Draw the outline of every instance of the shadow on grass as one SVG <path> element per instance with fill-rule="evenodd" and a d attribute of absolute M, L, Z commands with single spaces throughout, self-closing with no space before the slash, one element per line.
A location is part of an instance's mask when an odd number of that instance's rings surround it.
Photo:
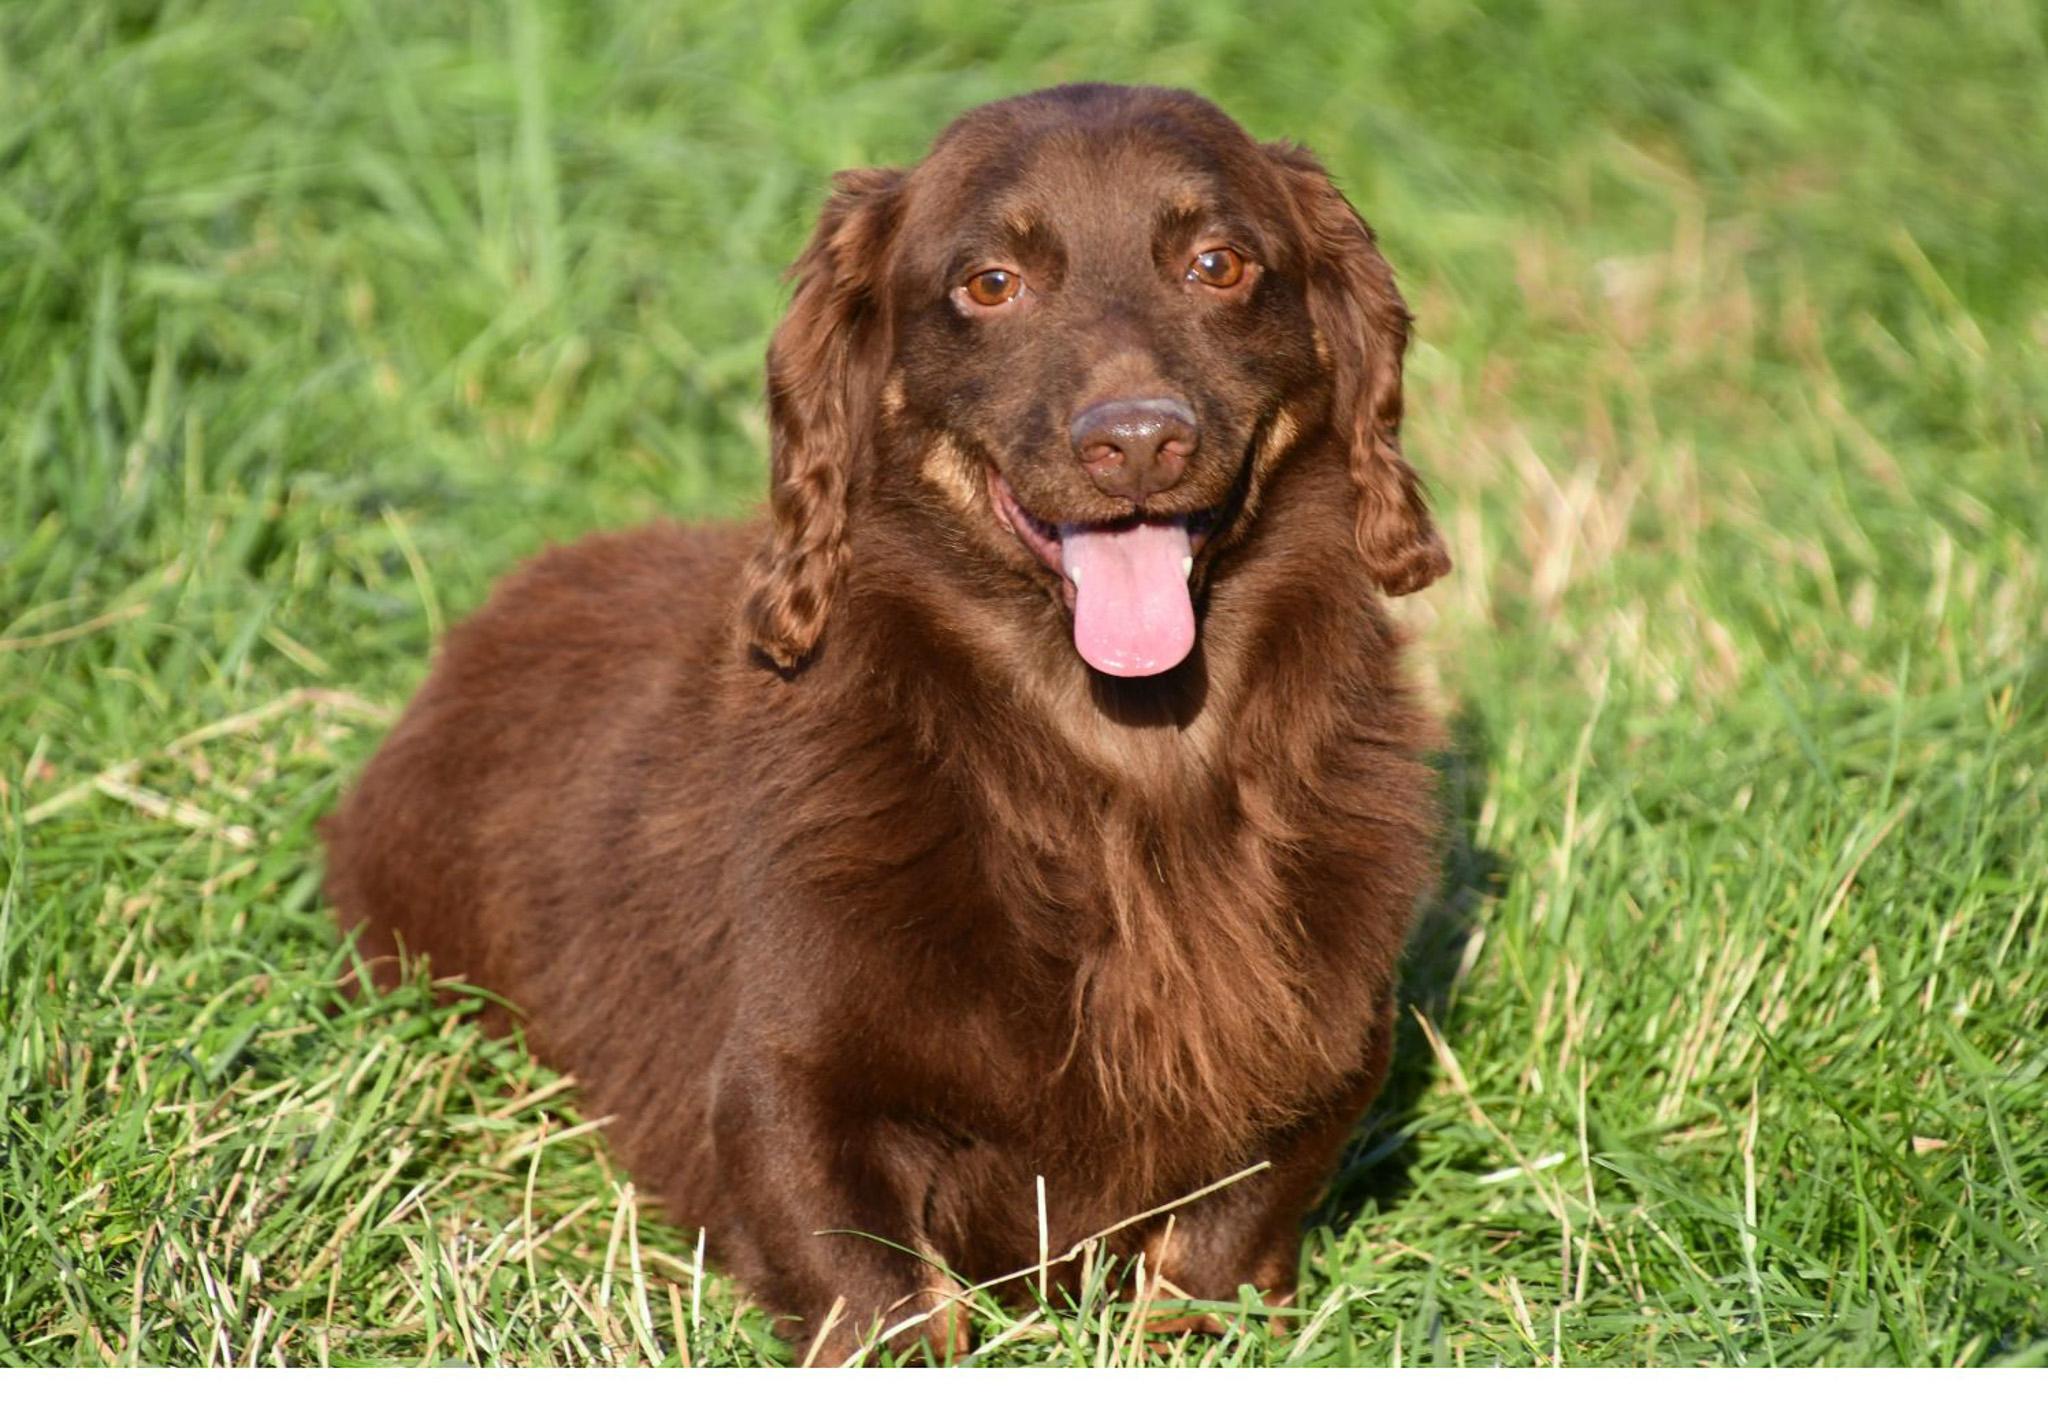
<path fill-rule="evenodd" d="M 1509 868 L 1504 856 L 1479 846 L 1475 838 L 1492 760 L 1492 745 L 1482 713 L 1468 702 L 1453 716 L 1451 746 L 1439 760 L 1447 842 L 1440 887 L 1411 934 L 1404 959 L 1396 1049 L 1387 1084 L 1355 1133 L 1322 1201 L 1307 1219 L 1307 1230 L 1325 1228 L 1338 1237 L 1367 1209 L 1385 1207 L 1404 1198 L 1412 1184 L 1414 1111 L 1432 1079 L 1434 1058 L 1413 1014 L 1418 1011 L 1444 1033 L 1454 993 L 1485 912 L 1505 891 Z"/>

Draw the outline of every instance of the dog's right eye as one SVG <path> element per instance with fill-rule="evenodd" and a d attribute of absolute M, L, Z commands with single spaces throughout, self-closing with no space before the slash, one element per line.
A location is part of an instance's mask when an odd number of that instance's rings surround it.
<path fill-rule="evenodd" d="M 971 302 L 984 307 L 994 307 L 1015 299 L 1023 290 L 1023 280 L 1015 271 L 999 268 L 991 268 L 980 272 L 969 278 L 963 286 L 964 291 Z"/>

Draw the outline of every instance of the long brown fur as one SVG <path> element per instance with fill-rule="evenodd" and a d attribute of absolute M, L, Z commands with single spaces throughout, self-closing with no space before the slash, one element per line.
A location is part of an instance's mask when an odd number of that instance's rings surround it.
<path fill-rule="evenodd" d="M 1273 1167 L 1179 1213 L 1163 1274 L 1196 1297 L 1292 1292 L 1301 1217 L 1387 1071 L 1397 955 L 1434 870 L 1433 728 L 1405 688 L 1380 592 L 1414 591 L 1449 567 L 1398 439 L 1407 314 L 1369 232 L 1305 152 L 1255 144 L 1213 107 L 1185 93 L 1087 86 L 1017 98 L 962 117 L 915 170 L 845 174 L 796 270 L 796 296 L 769 354 L 774 490 L 767 524 L 646 528 L 551 551 L 513 577 L 449 640 L 428 681 L 327 830 L 331 898 L 380 978 L 410 955 L 504 996 L 542 1057 L 576 1074 L 629 1169 L 804 1343 L 845 1300 L 819 1358 L 842 1359 L 877 1325 L 939 1305 L 948 1283 L 909 1247 L 972 1282 L 1036 1258 L 1035 1175 L 1046 1178 L 1055 1248 L 1264 1159 Z M 1185 395 L 1202 426 L 1184 478 L 1145 508 L 1214 524 L 1191 578 L 1201 626 L 1192 657 L 1167 673 L 1128 681 L 1094 673 L 1076 654 L 1061 584 L 998 519 L 990 474 L 1048 521 L 1113 519 L 1066 446 L 1068 416 L 1091 399 Z M 1036 301 L 1001 319 L 964 316 L 957 282 L 987 248 L 1014 250 Z M 1214 298 L 1179 274 L 1204 219 L 1251 247 L 1256 276 Z M 961 1322 L 941 1315 L 918 1332 L 942 1349 L 965 1344 Z M 1159 1252 L 1155 1225 L 1119 1234 L 1114 1250 Z"/>

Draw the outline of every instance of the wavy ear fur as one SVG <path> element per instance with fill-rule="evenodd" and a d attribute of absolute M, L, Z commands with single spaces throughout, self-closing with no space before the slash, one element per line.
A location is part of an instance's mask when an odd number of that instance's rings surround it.
<path fill-rule="evenodd" d="M 889 359 L 889 328 L 879 294 L 887 247 L 894 230 L 903 173 L 885 168 L 840 172 L 809 243 L 789 271 L 795 287 L 790 307 L 770 342 L 767 377 L 772 454 L 769 537 L 746 571 L 743 617 L 751 646 L 783 674 L 797 671 L 816 650 L 845 561 L 848 508 L 856 466 L 870 451 L 872 420 Z"/>
<path fill-rule="evenodd" d="M 1310 260 L 1307 294 L 1312 318 L 1334 368 L 1332 423 L 1349 436 L 1351 475 L 1358 489 L 1357 542 L 1370 578 L 1391 596 L 1418 591 L 1449 571 L 1451 560 L 1429 514 L 1418 475 L 1401 454 L 1402 369 L 1411 318 L 1371 231 L 1310 152 L 1298 146 L 1277 143 L 1266 148 L 1287 184 Z"/>

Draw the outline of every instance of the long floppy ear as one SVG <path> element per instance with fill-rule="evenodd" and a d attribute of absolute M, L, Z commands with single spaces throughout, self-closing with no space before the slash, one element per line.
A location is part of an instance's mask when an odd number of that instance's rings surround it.
<path fill-rule="evenodd" d="M 794 672 L 815 652 L 845 561 L 849 498 L 858 461 L 869 453 L 873 416 L 888 364 L 890 331 L 880 295 L 887 248 L 895 226 L 902 173 L 891 169 L 841 171 L 809 242 L 789 271 L 795 286 L 791 304 L 772 338 L 766 364 L 772 455 L 769 538 L 747 569 L 743 613 L 750 644 L 781 672 Z"/>
<path fill-rule="evenodd" d="M 1418 476 L 1400 451 L 1399 431 L 1403 413 L 1402 369 L 1411 318 L 1371 231 L 1310 152 L 1296 145 L 1274 144 L 1265 148 L 1286 183 L 1309 254 L 1307 297 L 1314 325 L 1333 365 L 1332 423 L 1349 437 L 1350 471 L 1358 490 L 1356 537 L 1368 574 L 1382 590 L 1395 596 L 1417 591 L 1450 571 L 1450 558 L 1430 516 Z"/>

